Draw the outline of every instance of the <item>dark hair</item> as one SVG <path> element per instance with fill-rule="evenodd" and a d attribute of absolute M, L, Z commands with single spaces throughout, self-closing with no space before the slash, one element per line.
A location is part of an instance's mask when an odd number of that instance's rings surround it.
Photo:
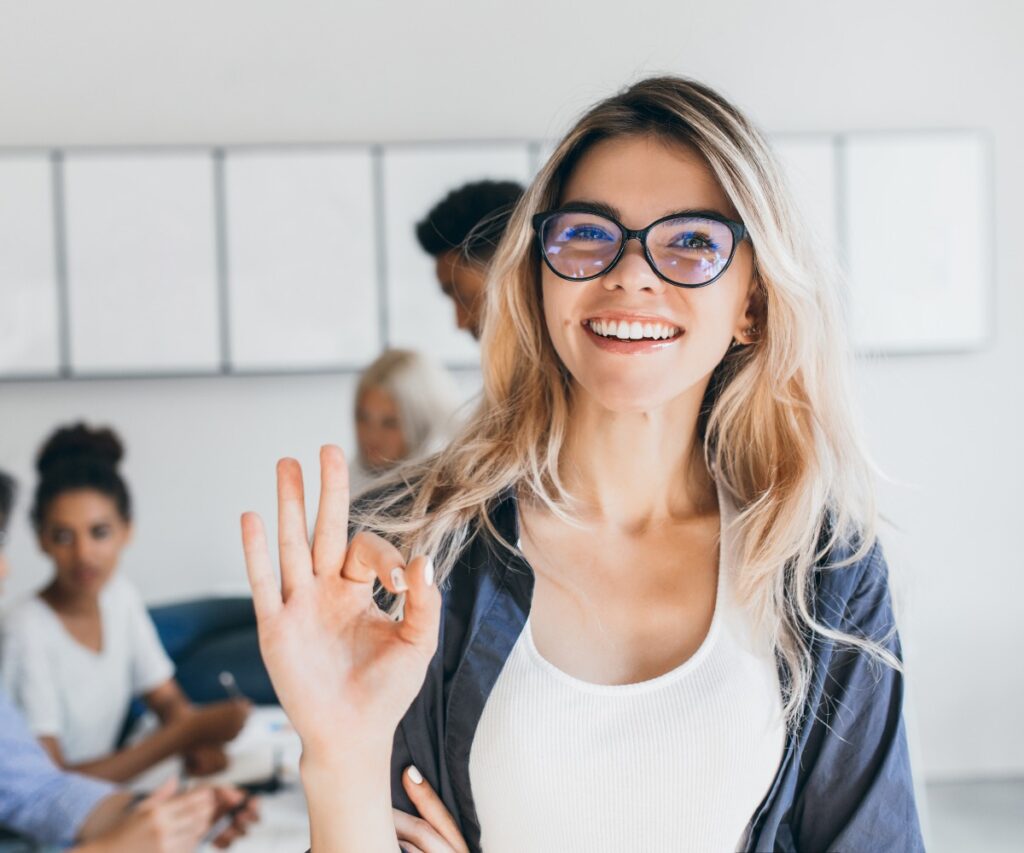
<path fill-rule="evenodd" d="M 453 249 L 460 249 L 471 260 L 489 261 L 493 255 L 510 219 L 513 209 L 525 190 L 521 185 L 513 181 L 499 181 L 485 180 L 466 184 L 452 191 L 436 204 L 416 226 L 416 236 L 424 251 L 435 257 Z"/>
<path fill-rule="evenodd" d="M 50 505 L 58 496 L 69 491 L 85 489 L 97 491 L 113 500 L 123 520 L 131 521 L 131 501 L 127 486 L 116 467 L 124 455 L 123 445 L 117 435 L 109 428 L 91 429 L 82 422 L 60 428 L 48 438 L 37 456 L 36 467 L 40 476 L 31 513 L 32 520 L 37 530 L 41 528 Z"/>
<path fill-rule="evenodd" d="M 14 479 L 4 471 L 0 470 L 0 533 L 6 530 L 10 517 L 13 506 L 16 489 L 16 483 Z"/>

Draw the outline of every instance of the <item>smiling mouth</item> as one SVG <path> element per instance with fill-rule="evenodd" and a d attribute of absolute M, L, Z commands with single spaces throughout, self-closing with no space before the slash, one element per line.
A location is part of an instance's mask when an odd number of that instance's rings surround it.
<path fill-rule="evenodd" d="M 681 336 L 682 331 L 679 327 L 663 322 L 631 320 L 614 320 L 592 319 L 584 322 L 584 326 L 596 336 L 606 339 L 627 342 L 633 341 L 664 342 L 673 340 Z"/>

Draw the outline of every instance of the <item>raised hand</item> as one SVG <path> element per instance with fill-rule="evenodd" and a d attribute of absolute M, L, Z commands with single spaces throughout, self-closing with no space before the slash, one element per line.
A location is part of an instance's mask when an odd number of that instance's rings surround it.
<path fill-rule="evenodd" d="M 279 553 L 282 583 L 278 588 L 261 519 L 251 512 L 242 516 L 242 531 L 249 581 L 253 591 L 261 651 L 279 699 L 302 740 L 305 758 L 312 754 L 322 764 L 340 763 L 352 748 L 377 745 L 389 751 L 394 730 L 420 688 L 437 643 L 441 600 L 430 559 L 420 556 L 406 564 L 398 550 L 378 536 L 362 532 L 348 542 L 349 485 L 347 468 L 341 448 L 326 445 L 320 452 L 321 492 L 312 547 L 308 542 L 301 467 L 293 459 L 283 459 L 277 465 Z M 378 609 L 372 596 L 375 579 L 393 593 L 406 593 L 403 619 L 397 622 Z"/>

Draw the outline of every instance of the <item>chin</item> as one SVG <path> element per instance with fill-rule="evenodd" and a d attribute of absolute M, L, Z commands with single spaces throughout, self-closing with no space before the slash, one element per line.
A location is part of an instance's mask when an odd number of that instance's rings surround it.
<path fill-rule="evenodd" d="M 595 380 L 587 380 L 578 383 L 590 397 L 603 408 L 611 412 L 624 414 L 648 412 L 663 408 L 685 393 L 687 389 L 677 387 L 667 388 L 661 383 L 639 383 L 626 377 L 617 377 L 613 379 Z"/>

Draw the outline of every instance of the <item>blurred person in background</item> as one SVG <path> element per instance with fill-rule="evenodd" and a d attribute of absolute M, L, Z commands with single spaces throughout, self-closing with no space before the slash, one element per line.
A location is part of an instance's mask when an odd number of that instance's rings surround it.
<path fill-rule="evenodd" d="M 190 774 L 201 775 L 223 770 L 227 762 L 223 747 L 239 733 L 250 711 L 246 702 L 228 701 L 197 707 L 191 704 L 173 678 L 174 669 L 137 591 L 118 571 L 121 554 L 132 536 L 132 506 L 128 488 L 117 467 L 124 453 L 120 440 L 112 431 L 78 424 L 58 429 L 43 445 L 37 460 L 39 479 L 31 515 L 40 548 L 53 562 L 54 576 L 42 590 L 17 603 L 4 618 L 0 670 L 5 688 L 50 756 L 60 766 L 110 781 L 125 782 L 171 755 L 181 755 Z M 127 746 L 117 747 L 131 703 L 140 696 L 161 722 L 158 730 Z"/>
<path fill-rule="evenodd" d="M 404 460 L 419 459 L 438 451 L 448 443 L 456 426 L 456 413 L 459 405 L 458 390 L 450 374 L 428 356 L 410 350 L 390 349 L 381 354 L 360 376 L 355 395 L 355 417 L 358 452 L 352 471 L 351 487 L 354 493 L 361 491 L 374 479 Z"/>
<path fill-rule="evenodd" d="M 210 831 L 212 824 L 243 803 L 244 793 L 232 787 L 201 787 L 177 794 L 175 781 L 170 780 L 144 799 L 111 783 L 90 778 L 58 768 L 27 727 L 24 720 L 0 686 L 0 851 L 25 849 L 25 843 L 63 846 L 74 845 L 75 853 L 190 853 Z M 0 594 L 9 569 L 4 552 L 7 528 L 14 502 L 15 486 L 13 479 L 0 470 Z M 213 841 L 219 847 L 226 847 L 259 818 L 256 801 L 247 802 Z"/>
<path fill-rule="evenodd" d="M 525 189 L 515 181 L 485 181 L 469 183 L 452 191 L 432 208 L 416 227 L 416 235 L 422 249 L 435 259 L 436 275 L 443 291 L 454 303 L 457 326 L 479 339 L 482 331 L 483 297 L 487 268 L 503 235 L 514 207 Z"/>

